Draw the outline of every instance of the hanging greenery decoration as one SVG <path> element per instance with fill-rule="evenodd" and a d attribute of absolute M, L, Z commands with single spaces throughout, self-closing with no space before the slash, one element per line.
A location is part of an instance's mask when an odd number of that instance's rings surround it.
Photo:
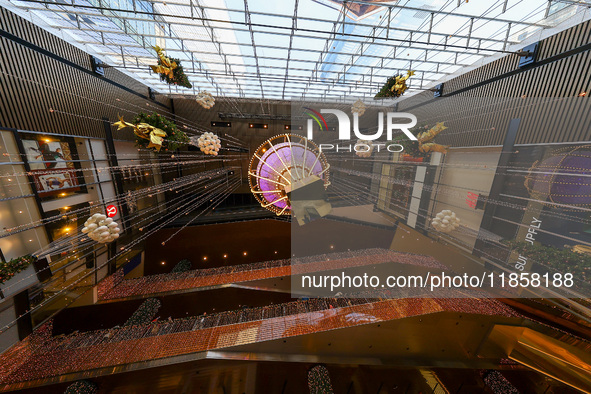
<path fill-rule="evenodd" d="M 308 382 L 310 394 L 332 394 L 334 393 L 328 371 L 326 367 L 322 365 L 318 365 L 311 368 L 308 372 Z"/>
<path fill-rule="evenodd" d="M 571 249 L 565 248 L 563 249 L 550 246 L 535 244 L 531 244 L 527 242 L 511 240 L 503 242 L 511 249 L 526 257 L 532 261 L 546 267 L 552 268 L 558 272 L 567 272 L 572 273 L 574 277 L 586 284 L 591 278 L 591 255 L 577 252 L 575 248 Z"/>
<path fill-rule="evenodd" d="M 119 117 L 120 120 L 114 124 L 120 130 L 127 127 L 132 128 L 136 137 L 136 146 L 148 149 L 153 149 L 158 152 L 163 148 L 166 151 L 173 151 L 185 144 L 189 143 L 190 139 L 184 132 L 178 129 L 175 123 L 156 113 L 148 114 L 141 112 L 134 118 L 133 123 L 126 123 L 123 118 Z"/>
<path fill-rule="evenodd" d="M 141 112 L 134 119 L 134 123 L 144 123 L 164 131 L 167 135 L 162 144 L 165 150 L 169 151 L 173 151 L 184 145 L 188 144 L 190 140 L 184 131 L 178 129 L 175 123 L 156 113 L 148 114 Z"/>
<path fill-rule="evenodd" d="M 0 262 L 0 285 L 6 281 L 11 279 L 15 275 L 20 272 L 24 271 L 27 267 L 37 261 L 37 257 L 28 255 L 12 259 L 4 263 Z"/>
<path fill-rule="evenodd" d="M 64 394 L 94 394 L 98 392 L 98 388 L 96 384 L 90 381 L 86 380 L 81 380 L 75 382 L 67 387 Z"/>
<path fill-rule="evenodd" d="M 150 66 L 154 72 L 159 74 L 161 81 L 168 83 L 170 85 L 175 85 L 188 88 L 192 88 L 192 85 L 189 81 L 184 71 L 179 59 L 171 58 L 165 56 L 162 49 L 158 46 L 154 46 L 153 48 L 156 52 L 158 57 L 158 65 L 152 65 Z"/>
<path fill-rule="evenodd" d="M 131 316 L 122 326 L 129 326 L 145 324 L 150 323 L 154 318 L 156 314 L 161 306 L 161 301 L 156 298 L 149 298 L 141 304 L 135 312 Z"/>
<path fill-rule="evenodd" d="M 374 98 L 396 98 L 402 96 L 408 88 L 406 83 L 409 78 L 415 74 L 415 71 L 409 70 L 406 75 L 400 75 L 394 76 L 388 79 L 385 84 Z"/>
<path fill-rule="evenodd" d="M 187 260 L 188 259 L 184 259 L 180 261 L 179 261 L 172 270 L 171 273 L 178 273 L 190 271 L 192 267 L 191 261 Z"/>

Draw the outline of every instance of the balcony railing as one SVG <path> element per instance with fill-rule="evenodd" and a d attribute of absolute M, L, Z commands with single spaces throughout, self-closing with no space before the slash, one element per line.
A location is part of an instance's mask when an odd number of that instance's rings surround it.
<path fill-rule="evenodd" d="M 111 374 L 119 368 L 127 370 L 134 369 L 132 364 L 157 360 L 175 356 L 185 356 L 214 349 L 218 349 L 343 328 L 446 311 L 469 314 L 494 315 L 505 318 L 519 318 L 518 314 L 507 306 L 493 299 L 478 298 L 449 298 L 455 290 L 443 290 L 436 295 L 443 298 L 414 298 L 392 299 L 361 298 L 349 299 L 344 298 L 316 299 L 219 313 L 208 316 L 200 316 L 125 327 L 112 328 L 53 337 L 51 321 L 43 325 L 30 336 L 0 356 L 0 390 L 11 390 L 54 382 L 68 374 L 73 379 L 83 371 L 85 377 Z M 477 293 L 473 293 L 475 297 L 483 296 Z M 395 295 L 383 293 L 389 297 Z"/>
<path fill-rule="evenodd" d="M 193 270 L 184 272 L 153 275 L 132 279 L 123 279 L 123 270 L 117 271 L 114 275 L 100 283 L 98 290 L 98 296 L 100 300 L 111 300 L 131 297 L 150 296 L 169 292 L 184 291 L 206 287 L 280 277 L 288 276 L 295 273 L 299 274 L 379 264 L 392 262 L 437 269 L 446 268 L 432 257 L 398 252 L 384 249 L 370 249 L 370 250 L 336 253 L 300 258 L 293 261 L 286 259 L 208 269 Z"/>

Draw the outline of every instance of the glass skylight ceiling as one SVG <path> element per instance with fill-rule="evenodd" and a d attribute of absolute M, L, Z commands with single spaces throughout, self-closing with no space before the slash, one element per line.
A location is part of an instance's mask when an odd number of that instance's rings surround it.
<path fill-rule="evenodd" d="M 410 93 L 430 88 L 440 79 L 487 56 L 514 51 L 517 44 L 541 29 L 554 26 L 582 10 L 584 3 L 565 0 L 500 0 L 496 1 L 420 0 L 381 1 L 293 0 L 66 0 L 12 1 L 0 0 L 0 4 L 23 15 L 27 10 L 35 23 L 65 38 L 97 56 L 109 65 L 126 72 L 161 93 L 191 95 L 205 89 L 218 96 L 293 100 L 306 99 L 349 100 L 373 97 L 387 78 L 411 69 L 417 72 L 410 80 Z M 179 58 L 194 87 L 189 89 L 168 86 L 148 66 L 157 63 L 153 45 L 165 48 L 167 56 Z"/>

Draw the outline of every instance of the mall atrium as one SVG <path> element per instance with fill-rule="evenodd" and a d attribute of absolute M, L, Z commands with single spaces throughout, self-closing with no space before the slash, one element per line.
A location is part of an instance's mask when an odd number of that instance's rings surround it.
<path fill-rule="evenodd" d="M 395 394 L 591 394 L 591 0 L 0 0 L 0 392 L 32 393 Z"/>

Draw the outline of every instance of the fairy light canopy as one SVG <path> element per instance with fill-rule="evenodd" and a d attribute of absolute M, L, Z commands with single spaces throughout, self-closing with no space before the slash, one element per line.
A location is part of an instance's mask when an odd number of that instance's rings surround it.
<path fill-rule="evenodd" d="M 290 194 L 296 188 L 298 184 L 314 176 L 320 178 L 326 188 L 330 183 L 329 164 L 317 146 L 311 141 L 301 136 L 290 134 L 283 134 L 272 138 L 261 145 L 254 154 L 249 165 L 249 184 L 252 192 L 261 205 L 263 207 L 279 215 L 288 215 L 292 213 Z"/>
<path fill-rule="evenodd" d="M 326 99 L 345 100 L 372 97 L 388 78 L 411 69 L 417 73 L 410 82 L 409 93 L 430 88 L 443 78 L 488 56 L 515 52 L 522 48 L 518 44 L 545 28 L 552 27 L 579 13 L 588 6 L 575 1 L 519 0 L 474 1 L 374 0 L 285 0 L 274 2 L 262 0 L 51 0 L 0 0 L 3 6 L 30 19 L 36 24 L 93 54 L 110 66 L 125 72 L 161 93 L 196 94 L 206 89 L 216 96 L 271 99 Z M 157 64 L 153 46 L 163 47 L 167 56 L 180 60 L 192 85 L 190 89 L 167 85 L 149 66 Z"/>

